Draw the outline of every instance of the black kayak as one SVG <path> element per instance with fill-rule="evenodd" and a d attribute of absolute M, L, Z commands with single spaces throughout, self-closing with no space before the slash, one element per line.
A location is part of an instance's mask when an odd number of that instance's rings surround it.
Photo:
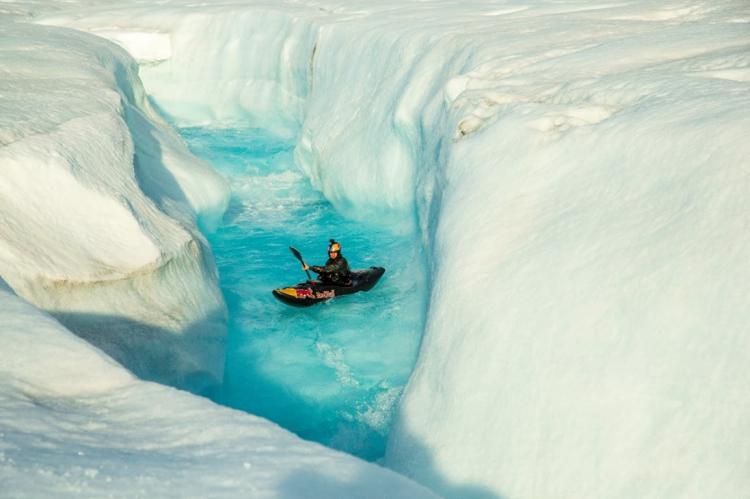
<path fill-rule="evenodd" d="M 308 281 L 289 287 L 274 289 L 272 294 L 279 300 L 289 305 L 301 307 L 306 307 L 344 295 L 352 294 L 361 291 L 369 291 L 378 281 L 385 271 L 384 267 L 371 267 L 367 269 L 355 270 L 351 272 L 351 285 L 340 285 L 324 283 L 320 281 Z"/>

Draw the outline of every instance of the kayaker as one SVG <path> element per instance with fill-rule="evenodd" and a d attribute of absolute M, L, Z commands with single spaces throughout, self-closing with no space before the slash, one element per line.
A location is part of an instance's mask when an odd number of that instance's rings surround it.
<path fill-rule="evenodd" d="M 331 238 L 328 248 L 328 259 L 324 266 L 314 266 L 303 265 L 303 270 L 312 270 L 318 274 L 321 281 L 328 284 L 345 285 L 351 285 L 351 280 L 350 271 L 348 263 L 346 259 L 341 253 L 341 245 Z"/>

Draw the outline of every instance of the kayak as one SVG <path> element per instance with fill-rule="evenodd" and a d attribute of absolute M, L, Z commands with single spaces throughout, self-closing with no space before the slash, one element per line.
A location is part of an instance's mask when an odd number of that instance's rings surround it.
<path fill-rule="evenodd" d="M 339 296 L 351 294 L 372 289 L 386 270 L 382 267 L 372 267 L 365 269 L 351 271 L 351 285 L 342 285 L 325 283 L 316 280 L 303 282 L 293 286 L 283 288 L 273 289 L 273 295 L 279 300 L 289 305 L 301 307 L 305 307 L 329 300 Z"/>

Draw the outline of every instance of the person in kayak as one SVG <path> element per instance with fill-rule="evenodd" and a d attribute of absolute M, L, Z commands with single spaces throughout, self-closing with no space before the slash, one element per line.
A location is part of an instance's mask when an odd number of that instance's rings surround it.
<path fill-rule="evenodd" d="M 341 253 L 341 245 L 331 238 L 328 248 L 328 254 L 329 258 L 324 266 L 313 266 L 303 265 L 303 270 L 312 270 L 318 274 L 321 281 L 325 283 L 346 286 L 351 284 L 351 276 L 349 266 L 347 260 Z"/>

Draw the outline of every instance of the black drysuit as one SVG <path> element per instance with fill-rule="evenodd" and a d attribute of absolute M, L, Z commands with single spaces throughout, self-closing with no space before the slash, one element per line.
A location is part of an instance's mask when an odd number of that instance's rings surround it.
<path fill-rule="evenodd" d="M 337 258 L 333 259 L 329 258 L 324 266 L 310 266 L 310 269 L 319 274 L 319 277 L 322 282 L 341 285 L 346 285 L 351 282 L 349 265 L 346 259 L 340 253 Z"/>

